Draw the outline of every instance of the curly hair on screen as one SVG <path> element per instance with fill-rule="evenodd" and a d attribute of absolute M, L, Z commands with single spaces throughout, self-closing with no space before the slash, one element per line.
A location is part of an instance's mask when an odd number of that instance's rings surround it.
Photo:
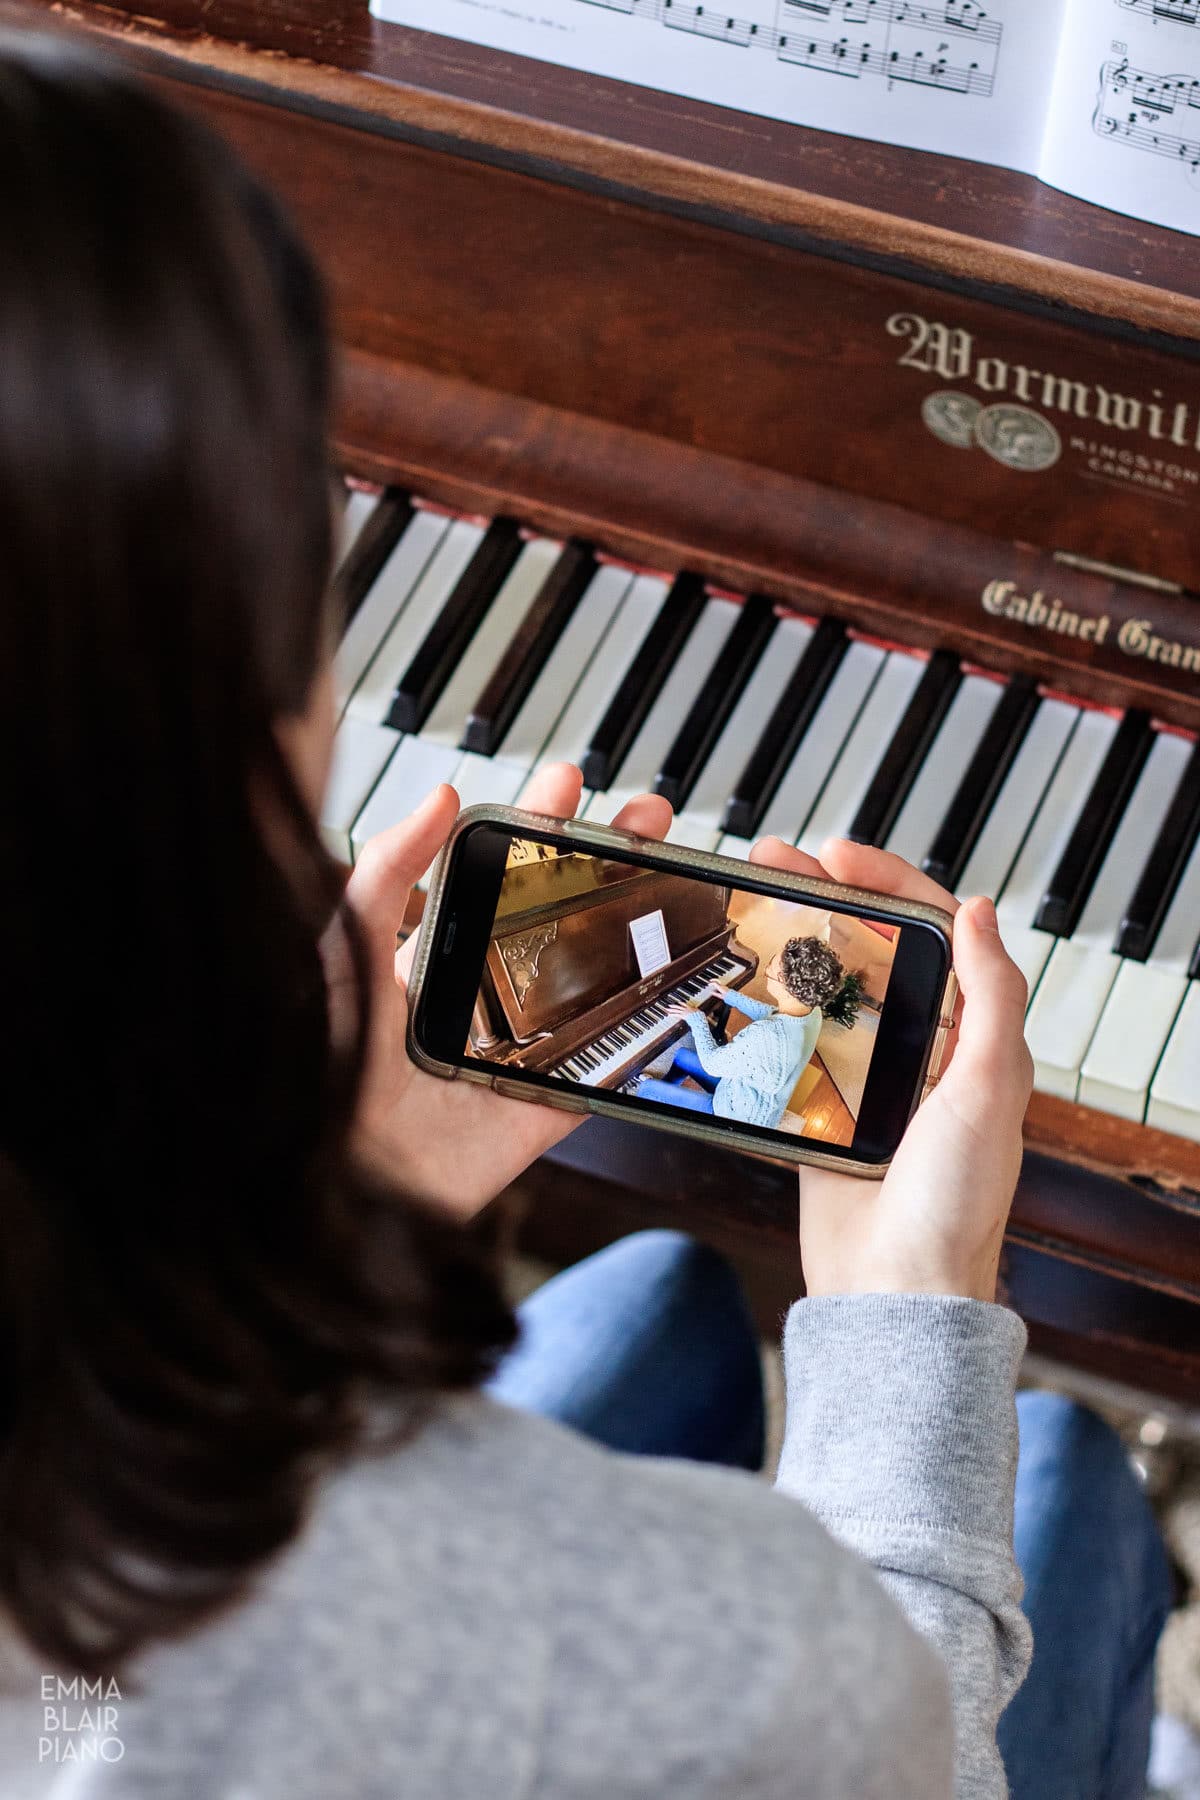
<path fill-rule="evenodd" d="M 368 1025 L 365 949 L 345 915 L 359 1001 L 352 1043 L 332 1044 L 319 941 L 341 908 L 342 876 L 323 848 L 276 738 L 277 721 L 304 710 L 327 638 L 333 526 L 326 446 L 330 375 L 322 291 L 310 260 L 276 203 L 211 135 L 171 111 L 131 74 L 65 39 L 0 33 L 0 368 L 0 842 L 3 846 L 0 1101 L 0 1603 L 31 1646 L 60 1667 L 110 1673 L 151 1640 L 180 1632 L 240 1596 L 259 1568 L 298 1532 L 318 1479 L 341 1458 L 415 1431 L 437 1391 L 475 1385 L 516 1330 L 485 1247 L 359 1169 L 349 1148 Z"/>
<path fill-rule="evenodd" d="M 828 1003 L 839 990 L 845 977 L 843 964 L 834 952 L 820 938 L 810 936 L 792 938 L 783 945 L 780 954 L 780 980 L 794 998 L 803 1004 L 820 1007 Z"/>

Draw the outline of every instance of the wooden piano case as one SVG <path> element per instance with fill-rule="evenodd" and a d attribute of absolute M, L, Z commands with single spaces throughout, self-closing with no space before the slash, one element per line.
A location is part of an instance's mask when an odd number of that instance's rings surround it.
<path fill-rule="evenodd" d="M 335 449 L 349 471 L 469 511 L 506 514 L 658 570 L 692 569 L 735 594 L 757 591 L 908 646 L 947 645 L 992 670 L 1017 671 L 1102 706 L 1139 706 L 1186 732 L 1200 728 L 1200 263 L 1196 241 L 1104 212 L 1004 171 L 790 127 L 376 23 L 361 0 L 149 0 L 142 10 L 86 4 L 52 9 L 123 45 L 171 95 L 225 133 L 286 198 L 321 259 L 332 288 L 343 367 Z M 1200 1145 L 1037 1094 L 1027 1117 L 1028 1158 L 1009 1233 L 1008 1288 L 1042 1346 L 1132 1382 L 1187 1398 L 1200 1392 Z M 618 1228 L 655 1216 L 777 1254 L 795 1235 L 794 1179 L 777 1168 L 688 1150 L 595 1122 L 543 1170 L 561 1239 L 575 1190 Z M 996 408 L 989 452 L 956 437 L 956 406 Z"/>

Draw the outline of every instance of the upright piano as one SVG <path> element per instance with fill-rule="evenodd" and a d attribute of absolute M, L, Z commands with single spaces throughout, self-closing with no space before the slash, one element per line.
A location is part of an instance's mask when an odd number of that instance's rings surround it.
<path fill-rule="evenodd" d="M 831 829 L 896 848 L 964 891 L 990 891 L 1030 985 L 1029 1036 L 1039 1071 L 1005 1261 L 1006 1288 L 1043 1350 L 1170 1396 L 1200 1392 L 1200 316 L 1200 242 L 1071 200 L 1019 174 L 775 123 L 372 21 L 365 0 L 146 0 L 137 9 L 77 2 L 53 11 L 120 45 L 166 92 L 221 131 L 285 197 L 329 276 L 341 359 L 335 452 L 353 486 L 339 584 L 349 618 L 337 665 L 344 713 L 324 827 L 344 858 L 443 778 L 470 800 L 518 801 L 534 761 L 566 755 L 584 764 L 589 816 L 607 819 L 627 792 L 656 785 L 675 802 L 681 839 L 737 852 L 764 830 L 810 845 Z M 771 1163 L 722 1156 L 590 1121 L 551 1171 L 566 1216 L 575 1190 L 611 1195 L 614 1219 L 669 1218 L 778 1258 L 795 1236 L 795 1178 Z"/>
<path fill-rule="evenodd" d="M 639 870 L 586 855 L 532 861 L 507 872 L 488 949 L 480 999 L 470 1036 L 470 1049 L 492 1060 L 615 1092 L 623 1089 L 685 1036 L 682 1022 L 668 1016 L 668 1007 L 680 1001 L 708 1011 L 723 1003 L 717 989 L 741 989 L 758 970 L 758 954 L 739 941 L 728 916 L 729 888 L 682 882 L 660 871 Z M 636 959 L 630 926 L 657 912 L 670 956 L 660 967 L 644 972 Z"/>

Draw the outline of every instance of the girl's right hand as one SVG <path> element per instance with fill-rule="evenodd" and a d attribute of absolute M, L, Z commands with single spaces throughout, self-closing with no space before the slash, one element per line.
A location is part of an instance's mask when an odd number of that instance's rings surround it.
<path fill-rule="evenodd" d="M 962 990 L 949 1052 L 938 1084 L 913 1117 L 885 1178 L 879 1183 L 823 1170 L 803 1169 L 800 1178 L 800 1238 L 807 1292 L 812 1295 L 878 1292 L 936 1293 L 994 1300 L 1004 1231 L 1021 1164 L 1023 1119 L 1032 1087 L 1032 1060 L 1024 1039 L 1026 982 L 1001 942 L 991 901 L 976 898 L 960 907 L 951 895 L 899 858 L 870 847 L 832 839 L 822 847 L 820 863 L 774 838 L 756 845 L 751 861 L 939 906 L 954 914 L 954 963 Z"/>

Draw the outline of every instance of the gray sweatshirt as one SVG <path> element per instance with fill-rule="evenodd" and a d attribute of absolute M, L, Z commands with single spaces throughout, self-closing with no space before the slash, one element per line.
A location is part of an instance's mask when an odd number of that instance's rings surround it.
<path fill-rule="evenodd" d="M 349 1466 L 323 1488 L 303 1536 L 270 1566 L 247 1602 L 179 1643 L 154 1649 L 138 1668 L 139 1695 L 62 1696 L 9 1640 L 0 1680 L 0 1794 L 10 1800 L 550 1800 L 993 1800 L 1007 1791 L 994 1740 L 997 1716 L 1022 1679 L 1031 1650 L 1011 1544 L 1017 1425 L 1012 1393 L 1025 1330 L 1012 1312 L 965 1299 L 872 1296 L 799 1301 L 785 1327 L 788 1427 L 775 1493 L 751 1476 L 697 1465 L 615 1455 L 558 1426 L 473 1396 L 446 1403 L 410 1447 Z"/>

